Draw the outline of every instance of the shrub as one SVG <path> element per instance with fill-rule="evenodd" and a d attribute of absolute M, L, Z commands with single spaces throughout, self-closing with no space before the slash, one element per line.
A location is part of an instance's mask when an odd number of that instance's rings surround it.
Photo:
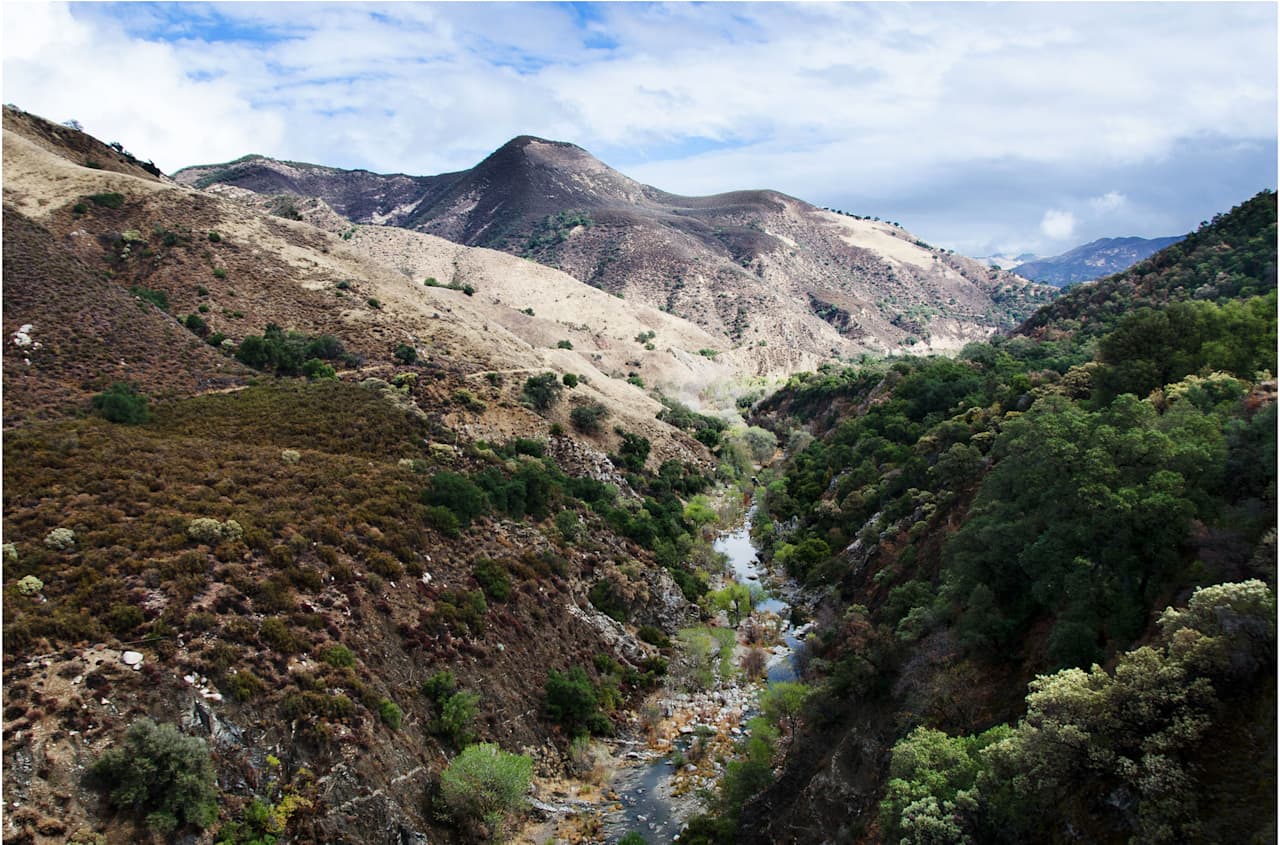
<path fill-rule="evenodd" d="M 226 278 L 227 274 L 225 269 L 220 267 L 215 269 L 211 272 L 215 278 L 222 279 Z"/>
<path fill-rule="evenodd" d="M 144 718 L 130 726 L 121 746 L 108 750 L 91 768 L 91 776 L 108 790 L 108 800 L 113 806 L 143 815 L 147 827 L 166 834 L 188 824 L 203 830 L 217 819 L 216 776 L 208 748 L 202 740 L 182 735 L 172 724 L 158 724 Z"/>
<path fill-rule="evenodd" d="M 184 323 L 186 328 L 199 336 L 204 337 L 208 335 L 209 329 L 207 322 L 196 313 L 192 313 L 185 318 Z M 208 306 L 199 306 L 208 311 Z"/>
<path fill-rule="evenodd" d="M 76 540 L 74 531 L 67 528 L 59 527 L 51 530 L 44 539 L 45 546 L 56 551 L 63 551 L 68 550 L 74 547 Z"/>
<path fill-rule="evenodd" d="M 581 524 L 578 516 L 573 510 L 562 510 L 556 513 L 554 520 L 555 526 L 565 541 L 571 543 L 577 540 L 581 532 Z"/>
<path fill-rule="evenodd" d="M 579 376 L 573 373 L 565 373 L 562 378 L 562 382 L 564 386 L 572 389 L 577 387 L 580 381 Z"/>
<path fill-rule="evenodd" d="M 661 649 L 671 648 L 671 642 L 668 636 L 660 629 L 651 625 L 641 625 L 637 632 L 637 637 L 642 641 L 653 645 Z"/>
<path fill-rule="evenodd" d="M 416 361 L 418 356 L 417 351 L 414 347 L 406 344 L 401 344 L 396 349 L 394 353 L 395 359 L 406 365 L 412 364 Z"/>
<path fill-rule="evenodd" d="M 140 424 L 150 420 L 149 401 L 147 397 L 137 393 L 131 385 L 117 382 L 103 392 L 92 397 L 92 408 L 109 422 L 128 424 Z"/>
<path fill-rule="evenodd" d="M 572 343 L 569 339 L 565 339 L 558 341 L 557 348 L 571 350 L 574 348 Z"/>
<path fill-rule="evenodd" d="M 442 506 L 429 506 L 424 513 L 424 521 L 426 525 L 449 537 L 455 537 L 460 535 L 460 522 L 457 516 L 449 508 Z"/>
<path fill-rule="evenodd" d="M 478 560 L 473 569 L 473 575 L 489 600 L 500 602 L 505 601 L 511 593 L 511 581 L 509 573 L 500 563 L 491 559 L 485 558 Z"/>
<path fill-rule="evenodd" d="M 116 192 L 109 192 L 90 195 L 86 198 L 96 205 L 107 208 L 116 209 L 123 206 L 125 199 L 124 195 Z"/>
<path fill-rule="evenodd" d="M 169 307 L 167 294 L 163 291 L 154 290 L 138 286 L 130 287 L 130 293 L 154 305 L 163 311 L 167 311 Z"/>
<path fill-rule="evenodd" d="M 33 575 L 27 575 L 19 580 L 17 587 L 19 593 L 24 596 L 32 596 L 37 595 L 44 589 L 44 584 L 42 580 Z"/>
<path fill-rule="evenodd" d="M 647 438 L 627 432 L 623 432 L 621 445 L 617 463 L 632 472 L 641 472 L 649 455 L 651 444 Z"/>
<path fill-rule="evenodd" d="M 355 663 L 355 657 L 352 651 L 345 646 L 338 644 L 327 648 L 322 655 L 322 660 L 327 664 L 336 668 L 354 667 Z"/>
<path fill-rule="evenodd" d="M 532 780 L 533 763 L 529 757 L 504 752 L 495 745 L 487 743 L 469 746 L 453 760 L 441 775 L 440 794 L 448 814 L 461 823 L 480 823 L 489 839 L 498 838 L 508 815 L 523 806 Z"/>
<path fill-rule="evenodd" d="M 616 621 L 625 622 L 627 615 L 627 608 L 614 582 L 606 578 L 596 582 L 589 590 L 588 597 L 592 605 L 598 610 Z"/>
<path fill-rule="evenodd" d="M 281 451 L 281 459 L 288 464 L 295 464 L 299 462 L 301 458 L 301 454 L 297 450 L 291 449 L 286 449 Z"/>
<path fill-rule="evenodd" d="M 188 524 L 186 533 L 189 538 L 198 542 L 214 545 L 223 541 L 234 541 L 240 539 L 243 535 L 243 529 L 236 520 L 228 520 L 224 523 L 211 518 L 200 517 L 194 519 Z"/>
<path fill-rule="evenodd" d="M 368 305 L 372 308 L 376 310 L 381 308 L 380 300 L 374 297 L 369 297 L 366 301 Z"/>
<path fill-rule="evenodd" d="M 222 238 L 219 232 L 215 231 L 209 231 L 207 237 L 210 242 L 216 243 L 220 242 Z"/>
<path fill-rule="evenodd" d="M 558 401 L 562 387 L 554 373 L 549 372 L 536 376 L 532 376 L 527 379 L 523 388 L 523 394 L 527 402 L 536 410 L 543 411 L 548 409 Z"/>
<path fill-rule="evenodd" d="M 604 714 L 599 710 L 596 689 L 582 667 L 574 666 L 564 673 L 553 670 L 549 673 L 545 686 L 547 711 L 552 720 L 561 726 L 569 736 L 574 737 L 588 733 L 607 734 L 611 726 Z"/>
<path fill-rule="evenodd" d="M 456 518 L 459 525 L 463 528 L 469 527 L 472 519 L 488 512 L 490 503 L 483 490 L 462 475 L 450 472 L 440 472 L 431 478 L 429 487 L 423 491 L 420 498 L 424 505 L 447 508 Z"/>
<path fill-rule="evenodd" d="M 384 698 L 379 701 L 377 707 L 380 719 L 386 724 L 394 730 L 399 728 L 402 720 L 402 711 L 395 703 L 388 699 Z"/>
<path fill-rule="evenodd" d="M 259 629 L 259 636 L 262 641 L 276 651 L 282 654 L 292 654 L 301 650 L 304 646 L 303 642 L 288 626 L 281 618 L 273 616 L 263 620 Z"/>
<path fill-rule="evenodd" d="M 609 415 L 608 408 L 601 403 L 595 401 L 575 406 L 570 413 L 570 421 L 577 430 L 590 434 L 599 433 L 601 421 Z"/>
<path fill-rule="evenodd" d="M 266 688 L 266 683 L 249 669 L 241 668 L 229 677 L 226 682 L 229 692 L 236 701 L 245 702 L 252 700 L 263 692 Z"/>
<path fill-rule="evenodd" d="M 447 695 L 436 704 L 437 716 L 431 721 L 430 730 L 434 735 L 445 737 L 456 746 L 461 747 L 472 740 L 471 730 L 478 713 L 479 694 L 465 691 L 457 691 Z"/>
<path fill-rule="evenodd" d="M 302 375 L 312 380 L 323 379 L 336 379 L 336 371 L 334 367 L 317 358 L 311 358 L 304 362 L 301 369 Z"/>

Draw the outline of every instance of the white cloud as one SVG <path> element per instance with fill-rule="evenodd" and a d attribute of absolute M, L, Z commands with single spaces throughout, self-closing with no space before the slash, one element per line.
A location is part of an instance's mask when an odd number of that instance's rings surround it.
<path fill-rule="evenodd" d="M 1040 224 L 1040 231 L 1049 238 L 1055 240 L 1064 240 L 1071 237 L 1075 231 L 1077 223 L 1075 215 L 1069 211 L 1050 209 L 1045 212 Z"/>
<path fill-rule="evenodd" d="M 1114 212 L 1126 206 L 1127 202 L 1127 197 L 1122 193 L 1114 190 L 1102 195 L 1090 198 L 1089 204 L 1095 213 L 1102 214 L 1106 214 Z"/>
<path fill-rule="evenodd" d="M 992 209 L 1012 207 L 1038 173 L 1055 179 L 1019 224 L 1027 242 L 1066 225 L 1039 215 L 1048 203 L 1075 219 L 1106 214 L 1118 224 L 1142 202 L 1128 182 L 1093 185 L 1088 174 L 1173 162 L 1188 139 L 1214 138 L 1276 150 L 1276 7 L 1270 4 L 743 4 L 347 3 L 111 4 L 4 6 L 4 100 L 56 120 L 75 118 L 104 140 L 118 140 L 166 170 L 255 152 L 340 166 L 426 174 L 469 167 L 513 135 L 527 133 L 576 142 L 644 181 L 681 194 L 770 186 L 827 205 L 833 196 L 874 197 L 921 193 L 956 172 L 993 167 L 1008 180 Z"/>
<path fill-rule="evenodd" d="M 65 4 L 12 4 L 4 10 L 4 100 L 53 120 L 79 119 L 87 131 L 105 141 L 120 141 L 143 159 L 152 158 L 163 170 L 202 160 L 225 160 L 256 148 L 277 148 L 287 123 L 280 113 L 255 112 L 227 78 L 196 82 L 186 75 L 178 47 L 133 39 L 111 26 L 88 25 L 70 14 Z"/>

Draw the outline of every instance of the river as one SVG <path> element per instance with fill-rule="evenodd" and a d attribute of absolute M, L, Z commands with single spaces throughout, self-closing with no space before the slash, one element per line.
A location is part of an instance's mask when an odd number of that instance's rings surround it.
<path fill-rule="evenodd" d="M 677 840 L 684 822 L 703 808 L 690 792 L 677 796 L 672 793 L 688 788 L 677 783 L 679 760 L 695 741 L 695 732 L 688 727 L 674 741 L 675 751 L 669 754 L 632 752 L 630 756 L 643 758 L 635 764 L 619 769 L 609 784 L 618 797 L 615 807 L 604 815 L 604 830 L 608 841 L 613 843 L 631 831 L 640 833 L 649 844 L 665 843 Z M 745 681 L 740 676 L 731 687 L 693 695 L 672 695 L 677 706 L 700 707 L 704 717 L 708 703 L 737 715 L 727 723 L 705 718 L 699 721 L 716 723 L 726 745 L 741 735 L 743 723 L 754 713 L 759 686 Z M 714 542 L 714 548 L 728 557 L 727 575 L 741 583 L 762 586 L 768 575 L 749 536 L 756 508 L 753 504 L 738 529 L 721 534 Z M 786 623 L 781 632 L 784 645 L 774 646 L 767 667 L 767 680 L 769 684 L 796 679 L 794 656 L 804 632 L 790 625 L 790 606 L 780 598 L 769 595 L 754 605 L 757 616 L 775 615 Z"/>

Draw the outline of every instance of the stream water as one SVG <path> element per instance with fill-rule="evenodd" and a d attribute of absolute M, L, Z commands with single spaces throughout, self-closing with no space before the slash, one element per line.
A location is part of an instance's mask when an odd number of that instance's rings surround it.
<path fill-rule="evenodd" d="M 642 758 L 638 764 L 620 769 L 611 782 L 611 789 L 618 794 L 620 807 L 604 815 L 604 829 L 608 842 L 615 842 L 630 831 L 638 832 L 650 843 L 665 843 L 677 840 L 684 822 L 701 807 L 690 797 L 672 798 L 672 788 L 676 768 L 670 755 L 654 755 L 644 760 L 644 752 L 632 752 L 629 756 Z M 722 534 L 714 543 L 715 550 L 728 556 L 728 573 L 740 583 L 763 586 L 767 575 L 751 542 L 750 532 L 755 505 L 747 511 L 742 525 L 733 531 Z M 768 596 L 755 605 L 756 614 L 775 614 L 786 623 L 781 633 L 785 645 L 773 648 L 767 668 L 767 679 L 769 684 L 795 679 L 794 654 L 804 632 L 790 625 L 790 606 L 778 597 Z M 685 752 L 693 741 L 692 734 L 677 739 L 677 748 Z"/>

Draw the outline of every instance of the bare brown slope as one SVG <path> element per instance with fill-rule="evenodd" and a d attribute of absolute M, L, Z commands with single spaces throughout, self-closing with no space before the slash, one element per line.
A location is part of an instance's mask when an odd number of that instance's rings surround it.
<path fill-rule="evenodd" d="M 253 372 L 217 352 L 155 306 L 129 293 L 127 289 L 89 269 L 82 261 L 60 248 L 53 234 L 10 207 L 4 213 L 4 426 L 13 426 L 28 419 L 56 417 L 86 409 L 88 397 L 117 381 L 132 383 L 148 396 L 169 397 L 245 383 Z"/>

